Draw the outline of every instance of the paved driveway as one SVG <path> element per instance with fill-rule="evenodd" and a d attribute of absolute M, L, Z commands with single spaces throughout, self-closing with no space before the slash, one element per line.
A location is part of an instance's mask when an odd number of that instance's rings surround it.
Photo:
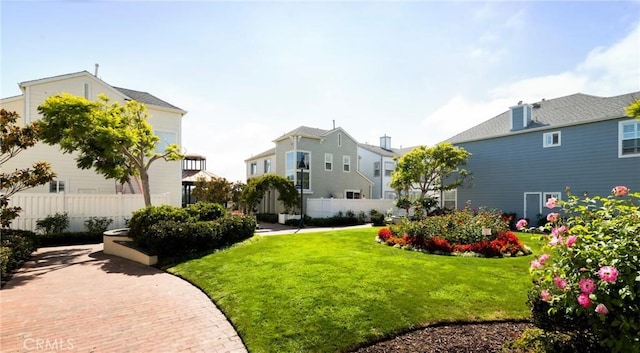
<path fill-rule="evenodd" d="M 0 352 L 210 352 L 248 352 L 234 329 L 224 316 L 205 294 L 187 282 L 157 269 L 113 256 L 102 254 L 102 244 L 92 245 L 40 248 L 31 260 L 7 284 L 0 292 Z"/>

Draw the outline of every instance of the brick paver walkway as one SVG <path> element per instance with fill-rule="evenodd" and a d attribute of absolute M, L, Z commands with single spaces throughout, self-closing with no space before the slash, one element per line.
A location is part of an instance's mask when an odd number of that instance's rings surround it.
<path fill-rule="evenodd" d="M 102 244 L 94 245 L 41 248 L 34 255 L 33 259 L 22 268 L 0 292 L 0 352 L 210 352 L 247 352 L 246 348 L 229 322 L 205 294 L 187 282 L 157 269 L 102 253 Z"/>

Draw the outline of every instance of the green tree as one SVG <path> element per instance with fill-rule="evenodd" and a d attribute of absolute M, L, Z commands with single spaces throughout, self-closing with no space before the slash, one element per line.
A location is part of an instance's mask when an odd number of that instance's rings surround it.
<path fill-rule="evenodd" d="M 249 179 L 246 185 L 243 189 L 241 198 L 247 207 L 249 211 L 253 210 L 255 206 L 259 203 L 266 191 L 274 187 L 278 192 L 278 200 L 282 201 L 287 212 L 296 206 L 300 200 L 298 191 L 291 180 L 281 176 L 272 174 L 265 175 Z"/>
<path fill-rule="evenodd" d="M 141 181 L 145 205 L 151 205 L 149 177 L 149 169 L 152 163 L 159 159 L 170 161 L 183 159 L 177 144 L 168 145 L 163 153 L 156 153 L 155 148 L 160 138 L 154 134 L 147 120 L 148 116 L 145 105 L 132 100 L 123 105 L 111 103 L 108 97 L 100 94 L 97 103 L 65 93 L 49 97 L 37 109 L 44 116 L 39 123 L 42 134 L 42 140 L 50 145 L 59 144 L 62 151 L 66 153 L 77 153 L 76 162 L 80 169 L 94 169 L 108 179 L 115 179 L 124 184 L 130 182 L 132 177 L 139 177 Z"/>
<path fill-rule="evenodd" d="M 17 169 L 10 173 L 0 173 L 0 226 L 4 228 L 8 228 L 12 220 L 18 217 L 21 208 L 16 206 L 9 208 L 9 203 L 10 197 L 16 193 L 51 181 L 55 176 L 50 166 L 47 162 L 35 162 L 31 168 Z M 19 116 L 16 112 L 10 112 L 4 109 L 0 109 L 0 171 L 2 165 L 17 155 L 24 150 L 33 146 L 37 143 L 39 136 L 39 130 L 38 126 L 32 123 L 20 128 L 16 123 Z"/>
<path fill-rule="evenodd" d="M 635 102 L 625 108 L 627 115 L 627 116 L 640 120 L 640 100 L 636 100 Z"/>
<path fill-rule="evenodd" d="M 465 169 L 459 169 L 460 166 L 465 165 L 468 159 L 471 154 L 467 151 L 460 147 L 455 147 L 451 143 L 445 142 L 432 147 L 420 146 L 414 149 L 400 158 L 396 158 L 397 165 L 392 175 L 392 179 L 390 186 L 398 191 L 400 195 L 408 196 L 409 190 L 420 190 L 420 195 L 417 202 L 424 204 L 423 200 L 427 199 L 429 192 L 436 191 L 443 191 L 455 189 L 462 184 L 468 173 Z"/>
<path fill-rule="evenodd" d="M 198 201 L 216 203 L 227 206 L 227 203 L 232 200 L 232 184 L 227 179 L 220 177 L 213 177 L 209 180 L 201 176 L 195 183 L 195 186 L 192 195 L 196 197 Z"/>

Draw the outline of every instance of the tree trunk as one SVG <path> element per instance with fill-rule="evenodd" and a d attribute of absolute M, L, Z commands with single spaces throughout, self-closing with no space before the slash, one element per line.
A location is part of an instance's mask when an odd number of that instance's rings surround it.
<path fill-rule="evenodd" d="M 143 170 L 140 171 L 140 177 L 142 185 L 144 201 L 145 201 L 145 205 L 146 207 L 151 206 L 150 188 L 149 181 L 149 176 L 147 171 L 143 169 Z"/>

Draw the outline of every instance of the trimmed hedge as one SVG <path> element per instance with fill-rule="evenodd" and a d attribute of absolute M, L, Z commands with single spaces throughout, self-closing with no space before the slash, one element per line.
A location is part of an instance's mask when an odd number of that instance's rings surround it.
<path fill-rule="evenodd" d="M 38 245 L 42 247 L 75 245 L 94 244 L 98 244 L 103 242 L 103 234 L 95 232 L 62 232 L 60 233 L 44 234 L 38 235 Z"/>
<path fill-rule="evenodd" d="M 6 229 L 2 229 L 2 237 L 0 249 L 0 276 L 3 281 L 8 278 L 13 271 L 21 266 L 22 263 L 30 257 L 31 253 L 37 249 L 36 242 L 36 234 L 33 232 L 20 230 Z"/>

